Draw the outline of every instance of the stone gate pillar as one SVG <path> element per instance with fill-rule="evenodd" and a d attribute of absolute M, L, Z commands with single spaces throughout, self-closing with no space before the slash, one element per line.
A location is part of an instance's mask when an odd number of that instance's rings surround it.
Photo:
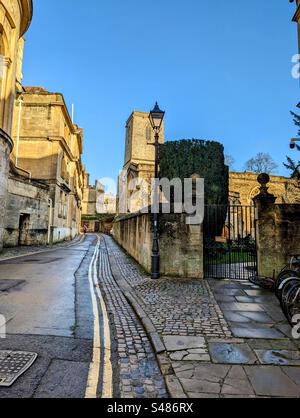
<path fill-rule="evenodd" d="M 10 154 L 13 148 L 13 144 L 11 138 L 0 128 L 0 252 L 3 247 L 4 223 L 6 212 L 7 189 L 8 179 L 9 164 Z"/>
<path fill-rule="evenodd" d="M 275 204 L 276 200 L 275 196 L 269 193 L 267 185 L 271 178 L 266 174 L 262 174 L 257 178 L 260 185 L 260 194 L 253 199 L 256 207 L 257 238 L 258 260 L 258 275 L 264 277 L 276 277 L 282 269 L 289 261 L 291 255 L 296 254 L 300 254 L 300 204 Z"/>

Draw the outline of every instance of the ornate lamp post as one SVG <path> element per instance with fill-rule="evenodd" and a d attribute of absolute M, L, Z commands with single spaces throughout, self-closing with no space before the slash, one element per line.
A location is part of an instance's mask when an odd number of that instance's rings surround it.
<path fill-rule="evenodd" d="M 155 182 L 158 178 L 159 174 L 159 134 L 164 120 L 165 112 L 159 109 L 157 101 L 154 108 L 150 113 L 149 120 L 150 118 L 151 125 L 155 133 Z M 153 216 L 153 239 L 152 256 L 152 260 L 151 279 L 159 279 L 160 275 L 160 266 L 159 264 L 160 260 L 159 249 L 158 230 L 159 214 L 156 210 Z M 154 195 L 155 203 L 160 207 L 159 191 L 157 185 L 155 185 Z"/>

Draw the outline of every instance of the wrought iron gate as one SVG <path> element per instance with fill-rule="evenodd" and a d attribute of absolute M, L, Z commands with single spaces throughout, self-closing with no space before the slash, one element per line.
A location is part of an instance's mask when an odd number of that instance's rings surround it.
<path fill-rule="evenodd" d="M 205 207 L 204 232 L 204 257 L 205 277 L 210 278 L 247 279 L 252 275 L 256 274 L 257 270 L 256 226 L 255 211 L 255 206 L 217 205 L 209 205 Z"/>

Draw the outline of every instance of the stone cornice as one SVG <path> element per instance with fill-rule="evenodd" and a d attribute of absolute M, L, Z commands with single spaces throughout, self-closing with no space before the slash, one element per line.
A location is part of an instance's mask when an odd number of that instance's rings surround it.
<path fill-rule="evenodd" d="M 13 142 L 9 135 L 4 131 L 1 128 L 0 130 L 0 139 L 3 140 L 4 140 L 4 142 L 8 143 L 8 145 L 10 146 L 11 152 L 13 149 Z"/>
<path fill-rule="evenodd" d="M 37 107 L 35 106 L 41 107 L 58 106 L 62 108 L 63 113 L 70 129 L 70 132 L 74 135 L 78 135 L 83 139 L 83 129 L 76 125 L 72 123 L 71 116 L 62 93 L 42 92 L 24 91 L 26 92 L 21 92 L 19 96 L 27 97 L 38 96 L 44 97 L 48 95 L 51 99 L 47 102 L 39 101 L 38 100 L 32 101 L 24 101 L 23 106 L 26 107 Z M 54 101 L 53 96 L 57 96 Z M 59 97 L 62 100 L 58 100 Z"/>
<path fill-rule="evenodd" d="M 19 0 L 21 4 L 21 9 L 22 7 L 21 14 L 20 33 L 20 37 L 22 37 L 28 29 L 31 23 L 33 15 L 33 5 L 32 0 Z"/>

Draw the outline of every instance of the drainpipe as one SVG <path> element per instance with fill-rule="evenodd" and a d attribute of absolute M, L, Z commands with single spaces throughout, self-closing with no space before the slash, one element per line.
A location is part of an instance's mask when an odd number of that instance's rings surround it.
<path fill-rule="evenodd" d="M 20 138 L 20 134 L 21 120 L 22 112 L 23 98 L 20 96 L 18 100 L 19 104 L 18 124 L 17 135 L 16 155 L 15 167 L 19 170 L 29 175 L 29 179 L 31 182 L 32 177 L 32 173 L 26 170 L 25 170 L 18 166 L 19 147 Z"/>
<path fill-rule="evenodd" d="M 53 220 L 53 200 L 50 198 L 48 198 L 49 211 L 49 215 L 48 232 L 48 245 L 52 244 L 51 243 L 51 232 Z"/>

